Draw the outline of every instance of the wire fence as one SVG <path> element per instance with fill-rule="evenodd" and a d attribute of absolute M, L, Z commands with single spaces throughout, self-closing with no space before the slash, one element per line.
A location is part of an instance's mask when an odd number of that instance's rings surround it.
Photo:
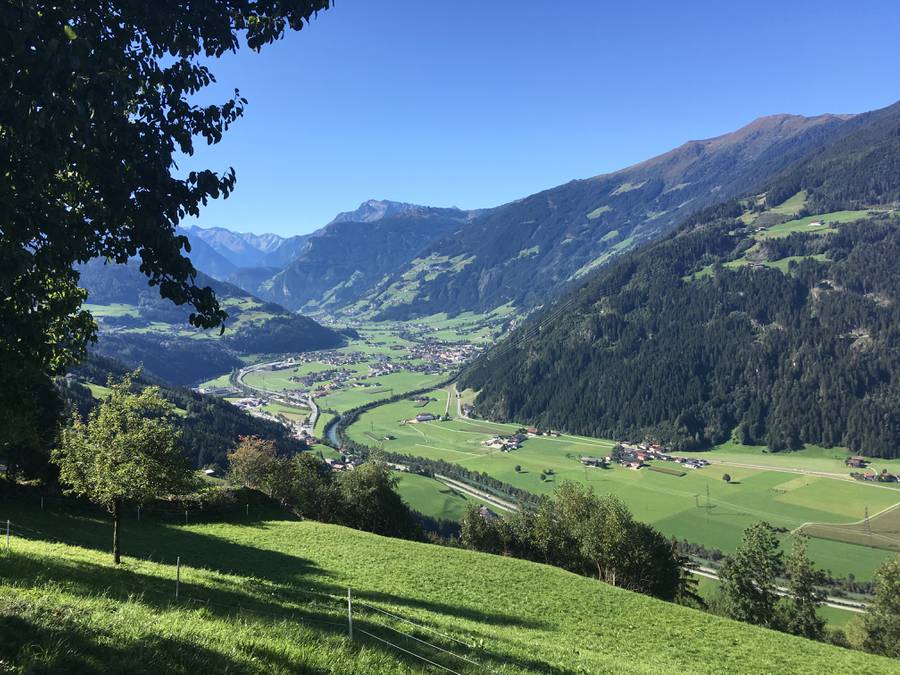
<path fill-rule="evenodd" d="M 224 610 L 238 615 L 249 614 L 293 623 L 317 625 L 345 631 L 349 641 L 360 642 L 361 636 L 441 671 L 461 675 L 459 669 L 488 673 L 491 669 L 468 653 L 478 649 L 474 644 L 394 611 L 390 611 L 354 597 L 349 587 L 346 596 L 294 586 L 287 589 L 270 587 L 250 580 L 244 588 L 265 594 L 267 604 L 277 603 L 277 610 L 185 594 L 181 592 L 182 585 L 187 585 L 182 576 L 182 560 L 178 557 L 172 589 L 168 591 L 128 580 L 133 590 L 117 595 L 107 586 L 101 597 L 124 601 L 147 597 L 159 598 L 169 607 L 192 607 Z M 66 544 L 70 543 L 42 530 L 0 518 L 0 549 L 7 557 L 14 552 L 13 538 Z M 288 595 L 311 598 L 304 606 Z M 319 612 L 320 616 L 310 615 L 311 610 Z"/>

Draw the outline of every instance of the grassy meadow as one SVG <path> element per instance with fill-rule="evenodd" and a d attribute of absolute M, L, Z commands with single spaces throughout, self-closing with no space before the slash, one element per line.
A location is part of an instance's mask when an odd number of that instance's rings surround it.
<path fill-rule="evenodd" d="M 763 231 L 757 233 L 755 238 L 762 239 L 784 237 L 796 232 L 822 234 L 835 232 L 833 225 L 855 221 L 869 216 L 869 210 L 859 210 L 857 211 L 840 211 L 808 216 L 791 220 L 767 228 Z M 821 225 L 813 226 L 814 222 L 821 222 Z"/>
<path fill-rule="evenodd" d="M 107 550 L 110 532 L 108 517 L 39 511 L 9 502 L 0 503 L 0 517 L 12 519 L 14 530 L 10 554 L 0 556 L 0 660 L 14 672 L 298 672 L 375 673 L 422 672 L 425 663 L 389 643 L 457 672 L 569 672 L 690 673 L 805 672 L 896 673 L 891 661 L 738 623 L 615 588 L 558 569 L 514 559 L 385 538 L 336 526 L 284 519 L 273 512 L 234 516 L 233 522 L 181 525 L 125 520 L 123 565 L 114 569 Z M 354 640 L 347 639 L 346 594 L 349 586 L 354 596 Z M 175 556 L 182 557 L 180 597 L 175 600 Z"/>
<path fill-rule="evenodd" d="M 485 502 L 465 494 L 435 479 L 407 472 L 394 472 L 398 482 L 397 488 L 399 493 L 412 509 L 431 517 L 457 521 L 461 520 L 466 508 L 473 504 L 491 506 Z"/>
<path fill-rule="evenodd" d="M 453 462 L 538 494 L 550 494 L 561 481 L 572 480 L 592 485 L 597 492 L 616 494 L 626 502 L 638 519 L 653 524 L 666 534 L 730 552 L 738 545 L 744 528 L 763 519 L 790 532 L 811 523 L 852 523 L 863 518 L 867 507 L 871 515 L 900 503 L 900 488 L 845 480 L 848 471 L 842 460 L 847 452 L 814 448 L 797 453 L 776 454 L 732 444 L 697 455 L 712 461 L 728 462 L 688 471 L 682 476 L 646 470 L 584 468 L 579 461 L 580 456 L 606 456 L 615 443 L 609 440 L 571 436 L 530 438 L 521 449 L 507 453 L 481 446 L 482 441 L 518 428 L 514 425 L 458 418 L 447 422 L 405 423 L 421 411 L 443 414 L 448 390 L 434 390 L 430 395 L 436 399 L 423 409 L 408 400 L 380 406 L 363 414 L 346 432 L 351 439 L 372 446 L 383 445 L 384 450 Z M 876 568 L 893 554 L 888 548 L 817 538 L 810 542 L 810 554 L 817 565 L 841 577 L 850 573 L 861 579 L 869 579 Z M 842 479 L 788 471 L 796 468 L 835 474 Z M 875 462 L 874 467 L 897 470 L 900 461 Z M 784 534 L 784 545 L 789 548 L 790 534 Z M 722 480 L 725 472 L 732 477 L 730 484 Z"/>

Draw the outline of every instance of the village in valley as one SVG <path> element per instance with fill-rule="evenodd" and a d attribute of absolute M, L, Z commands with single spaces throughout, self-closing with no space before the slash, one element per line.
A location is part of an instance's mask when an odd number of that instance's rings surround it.
<path fill-rule="evenodd" d="M 592 456 L 580 456 L 580 462 L 584 467 L 609 468 L 615 463 L 624 468 L 636 470 L 649 466 L 649 461 L 660 461 L 676 463 L 687 469 L 697 469 L 710 465 L 706 459 L 681 457 L 671 454 L 667 448 L 657 443 L 642 442 L 638 444 L 624 443 L 617 444 L 608 455 L 602 457 Z M 553 430 L 542 430 L 536 427 L 520 428 L 511 435 L 498 435 L 481 442 L 482 446 L 504 452 L 512 452 L 519 449 L 529 438 L 542 437 L 562 437 L 561 432 Z M 417 416 L 416 421 L 425 421 L 423 416 Z M 428 418 L 435 419 L 432 415 Z"/>

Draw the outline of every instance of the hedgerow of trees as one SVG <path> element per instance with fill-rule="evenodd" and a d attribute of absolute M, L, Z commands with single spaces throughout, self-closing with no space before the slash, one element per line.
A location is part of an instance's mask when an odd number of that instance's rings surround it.
<path fill-rule="evenodd" d="M 597 496 L 590 488 L 566 481 L 559 486 L 552 497 L 543 497 L 535 510 L 522 510 L 504 517 L 485 518 L 478 506 L 471 506 L 464 515 L 461 530 L 461 540 L 464 546 L 474 550 L 523 558 L 557 566 L 583 575 L 595 577 L 610 584 L 670 601 L 677 600 L 702 604 L 695 592 L 696 582 L 685 568 L 689 563 L 678 551 L 676 545 L 653 527 L 635 520 L 625 505 L 613 495 Z"/>

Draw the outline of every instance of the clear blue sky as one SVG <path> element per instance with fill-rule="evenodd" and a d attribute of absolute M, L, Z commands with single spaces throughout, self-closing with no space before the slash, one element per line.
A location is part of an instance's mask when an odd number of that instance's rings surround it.
<path fill-rule="evenodd" d="M 761 115 L 780 113 L 858 112 L 888 105 L 900 97 L 900 52 L 897 48 L 900 3 L 884 1 L 752 2 L 630 2 L 514 0 L 340 0 L 303 30 L 256 54 L 246 50 L 211 63 L 219 82 L 203 99 L 221 98 L 236 86 L 249 101 L 245 115 L 215 148 L 202 147 L 181 168 L 234 166 L 239 177 L 236 191 L 228 200 L 212 202 L 198 224 L 288 235 L 309 232 L 370 197 L 468 209 L 497 205 L 573 179 L 616 170 L 689 141 L 731 131 Z"/>

